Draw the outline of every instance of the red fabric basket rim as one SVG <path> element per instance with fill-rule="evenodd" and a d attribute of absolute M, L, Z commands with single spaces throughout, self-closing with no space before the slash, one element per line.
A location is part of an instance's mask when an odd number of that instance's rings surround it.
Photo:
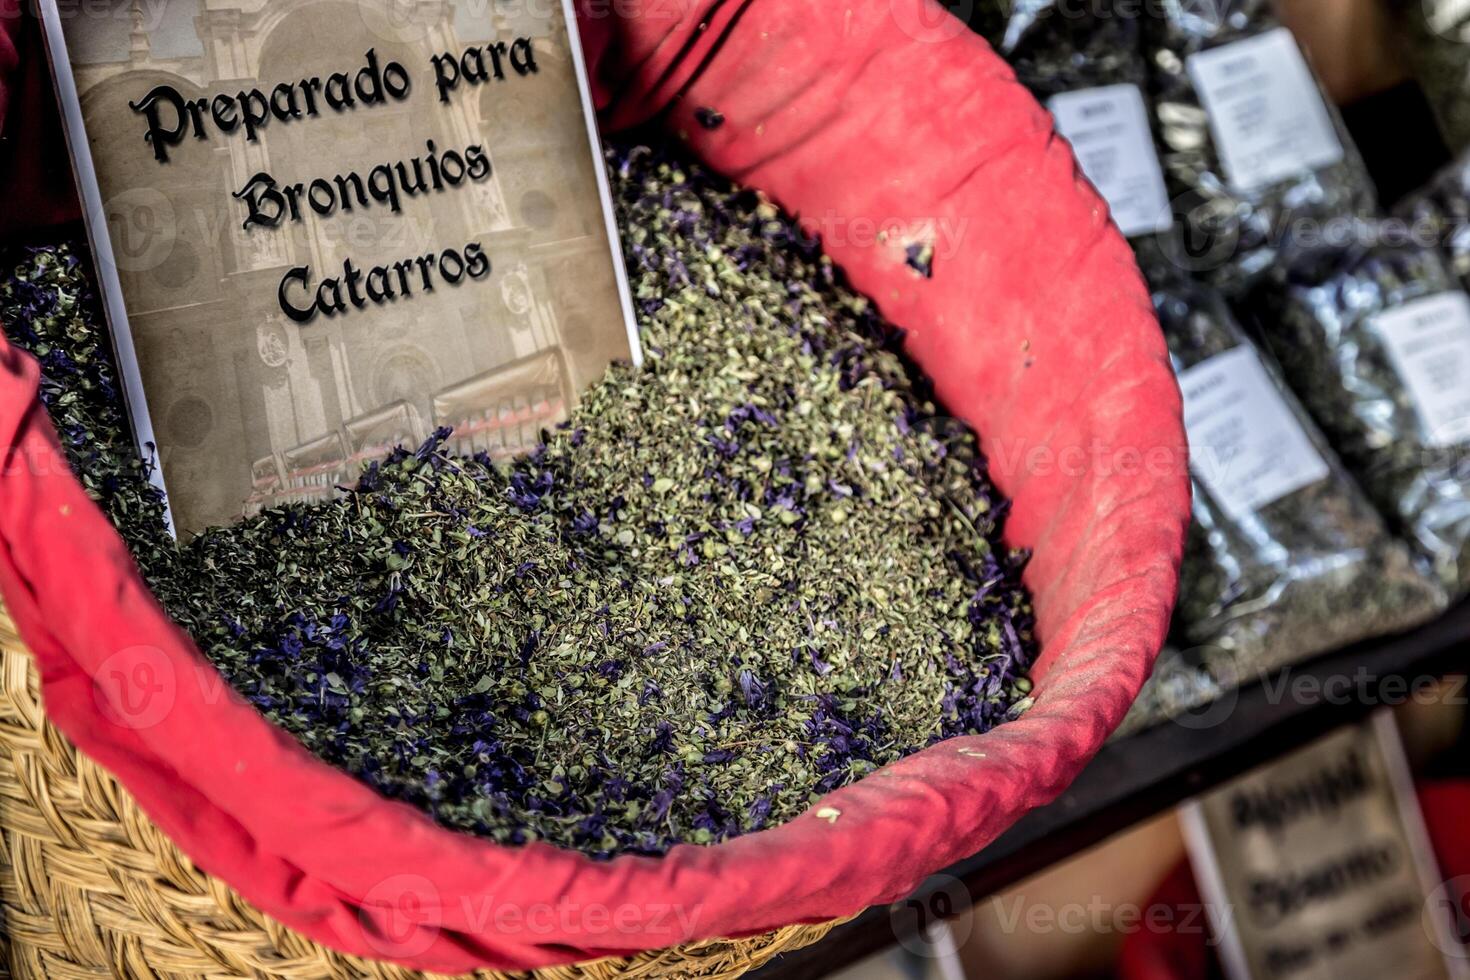
<path fill-rule="evenodd" d="M 826 920 L 903 897 L 927 874 L 984 846 L 1022 813 L 1059 793 L 1121 719 L 1164 638 L 1189 500 L 1184 473 L 1162 477 L 1111 503 L 1150 527 L 1123 567 L 1044 636 L 1046 655 L 1034 706 L 1025 716 L 986 735 L 945 741 L 824 798 L 804 815 L 784 825 L 712 847 L 679 846 L 663 858 L 624 856 L 603 863 L 540 843 L 514 849 L 438 827 L 414 807 L 385 800 L 353 778 L 322 763 L 231 692 L 187 636 L 170 623 L 139 579 L 123 544 L 68 469 L 37 396 L 38 366 L 7 343 L 0 347 L 0 444 L 10 447 L 0 492 L 0 593 L 39 666 L 48 717 L 88 756 L 115 774 L 153 820 L 192 860 L 283 924 L 334 949 L 434 972 L 541 967 L 718 937 L 738 938 L 793 924 Z M 1115 337 L 1119 358 L 1133 369 L 1139 415 L 1126 427 L 1143 446 L 1182 446 L 1177 390 L 1160 342 L 1135 315 L 1136 334 Z M 143 725 L 131 714 L 129 685 L 164 686 L 169 709 Z M 1129 666 L 1104 697 L 1097 684 L 1120 664 Z M 1048 533 L 1032 521 L 1028 542 Z"/>

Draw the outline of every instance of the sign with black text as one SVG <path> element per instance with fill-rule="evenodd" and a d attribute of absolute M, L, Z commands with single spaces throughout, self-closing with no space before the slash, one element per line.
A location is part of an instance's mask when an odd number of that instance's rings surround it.
<path fill-rule="evenodd" d="M 47 40 L 136 436 L 156 456 L 175 527 L 182 534 L 233 521 L 275 504 L 325 499 L 392 448 L 449 427 L 453 449 L 502 456 L 524 452 L 614 360 L 638 360 L 636 333 L 569 0 L 533 5 L 449 0 L 101 0 L 86 5 L 43 5 Z"/>
<path fill-rule="evenodd" d="M 1229 913 L 1210 918 L 1230 925 L 1219 946 L 1226 975 L 1233 980 L 1340 980 L 1392 977 L 1408 980 L 1439 980 L 1464 976 L 1465 959 L 1446 954 L 1461 951 L 1442 902 L 1435 901 L 1439 880 L 1391 713 L 1384 711 L 1365 723 L 1341 729 L 1307 748 L 1281 758 L 1183 807 L 1181 817 L 1195 875 L 1206 903 Z"/>

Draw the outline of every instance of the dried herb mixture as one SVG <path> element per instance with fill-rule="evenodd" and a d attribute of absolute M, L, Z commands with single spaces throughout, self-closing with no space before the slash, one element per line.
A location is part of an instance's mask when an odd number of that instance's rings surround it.
<path fill-rule="evenodd" d="M 1148 76 L 1140 37 L 1140 15 L 1114 0 L 1097 0 L 1085 10 L 1071 8 L 1055 0 L 983 0 L 977 7 L 977 29 L 1015 70 L 1018 80 L 1043 103 L 1055 95 L 1106 85 L 1133 84 L 1144 88 Z"/>
<path fill-rule="evenodd" d="M 1443 168 L 1424 186 L 1397 203 L 1393 210 L 1394 215 L 1406 222 L 1415 243 L 1434 242 L 1463 287 L 1470 289 L 1470 153 L 1462 153 Z"/>
<path fill-rule="evenodd" d="M 106 338 L 71 249 L 31 250 L 9 258 L 16 271 L 0 287 L 0 315 L 12 340 L 40 355 L 48 377 L 44 393 L 77 470 L 128 539 L 155 593 L 240 693 L 325 760 L 452 826 L 516 844 L 538 838 L 598 855 L 662 852 L 679 841 L 711 842 L 788 820 L 822 794 L 941 738 L 986 729 L 1025 710 L 1033 640 L 1030 604 L 1017 579 L 1021 560 L 998 542 L 1004 504 L 984 477 L 973 435 L 943 420 L 897 353 L 894 333 L 772 205 L 660 152 L 634 144 L 609 155 L 647 359 L 644 368 L 615 367 L 532 457 L 507 465 L 448 455 L 441 438 L 394 454 L 339 502 L 279 509 L 175 547 L 162 532 L 160 505 L 132 457 L 103 353 Z"/>

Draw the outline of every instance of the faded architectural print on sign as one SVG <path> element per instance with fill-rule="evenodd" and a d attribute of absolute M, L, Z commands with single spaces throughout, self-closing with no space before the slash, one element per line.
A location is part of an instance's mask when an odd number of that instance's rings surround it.
<path fill-rule="evenodd" d="M 89 4 L 63 16 L 62 28 L 101 198 L 106 227 L 175 525 L 184 534 L 280 503 L 325 499 L 396 445 L 418 443 L 439 426 L 453 427 L 453 447 L 505 457 L 527 449 L 613 361 L 633 357 L 629 326 L 563 8 L 558 2 L 503 7 L 494 0 L 120 0 L 109 12 Z"/>

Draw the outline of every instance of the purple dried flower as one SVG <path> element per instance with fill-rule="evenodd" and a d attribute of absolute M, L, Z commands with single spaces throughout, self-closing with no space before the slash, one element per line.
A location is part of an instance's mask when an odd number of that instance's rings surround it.
<path fill-rule="evenodd" d="M 905 250 L 905 260 L 907 265 L 926 279 L 933 277 L 933 247 L 925 243 L 914 243 L 908 245 Z"/>

